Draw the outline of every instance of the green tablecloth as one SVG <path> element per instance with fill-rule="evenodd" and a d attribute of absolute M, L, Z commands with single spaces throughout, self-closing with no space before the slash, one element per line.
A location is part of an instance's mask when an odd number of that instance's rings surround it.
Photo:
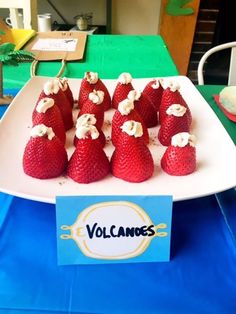
<path fill-rule="evenodd" d="M 177 69 L 173 61 L 161 36 L 157 35 L 135 36 L 137 35 L 92 35 L 87 37 L 87 42 L 84 59 L 77 62 L 68 62 L 63 76 L 71 78 L 79 78 L 83 77 L 85 71 L 93 71 L 98 72 L 101 78 L 107 78 L 116 79 L 121 72 L 130 72 L 132 76 L 137 78 L 146 77 L 153 77 L 174 75 L 178 75 Z M 22 87 L 26 81 L 30 78 L 30 63 L 22 63 L 18 67 L 10 66 L 4 66 L 4 88 L 11 88 Z M 40 62 L 37 72 L 38 75 L 49 76 L 55 76 L 58 72 L 60 68 L 60 62 Z"/>
<path fill-rule="evenodd" d="M 213 97 L 213 95 L 218 94 L 224 87 L 225 86 L 217 85 L 200 85 L 195 87 L 197 87 L 197 88 L 204 98 L 208 103 L 216 114 L 219 119 L 224 126 L 234 143 L 236 144 L 236 123 L 229 120 L 223 113 L 216 103 Z"/>

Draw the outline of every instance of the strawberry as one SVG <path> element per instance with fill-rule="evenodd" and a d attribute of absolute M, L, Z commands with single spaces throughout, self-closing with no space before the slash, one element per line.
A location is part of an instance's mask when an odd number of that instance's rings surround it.
<path fill-rule="evenodd" d="M 98 77 L 98 73 L 96 72 L 86 72 L 84 78 L 81 82 L 81 83 L 78 100 L 78 104 L 79 108 L 82 108 L 83 104 L 87 101 L 89 94 L 90 93 L 94 90 L 99 90 L 104 92 L 104 101 L 103 105 L 104 107 L 104 111 L 105 111 L 111 108 L 111 97 L 107 88 L 100 78 Z"/>
<path fill-rule="evenodd" d="M 96 126 L 96 123 L 97 121 L 94 114 L 83 114 L 77 119 L 76 128 L 77 129 L 79 129 L 81 126 L 86 127 Z M 101 144 L 103 148 L 104 147 L 106 143 L 106 139 L 104 134 L 102 130 L 98 130 L 99 134 L 99 136 L 96 140 L 96 141 L 100 141 L 100 145 Z M 74 140 L 74 146 L 78 145 L 77 144 L 79 135 L 78 134 L 78 138 L 76 134 L 75 133 Z"/>
<path fill-rule="evenodd" d="M 68 100 L 63 92 L 60 88 L 59 85 L 59 79 L 55 79 L 51 81 L 47 81 L 44 85 L 43 91 L 41 93 L 39 97 L 38 102 L 43 98 L 47 97 L 53 99 L 55 103 L 58 107 L 61 113 L 65 128 L 66 131 L 72 128 L 73 126 L 72 109 L 70 104 Z"/>
<path fill-rule="evenodd" d="M 78 134 L 79 136 L 76 148 L 70 159 L 67 170 L 67 175 L 75 181 L 79 183 L 89 183 L 97 181 L 102 179 L 107 176 L 110 170 L 110 166 L 109 161 L 99 141 L 95 140 L 99 137 L 99 133 L 93 125 L 90 129 L 81 126 Z"/>
<path fill-rule="evenodd" d="M 138 91 L 134 90 L 133 90 L 129 92 L 128 97 L 130 99 L 134 101 L 135 109 L 138 112 L 142 118 L 147 128 L 155 127 L 158 123 L 157 117 L 157 113 L 151 101 L 147 95 Z"/>
<path fill-rule="evenodd" d="M 133 120 L 142 124 L 143 129 L 143 133 L 142 137 L 147 145 L 149 142 L 149 136 L 148 131 L 141 117 L 138 112 L 134 109 L 134 104 L 132 100 L 126 99 L 119 103 L 118 110 L 116 110 L 113 116 L 112 123 L 111 138 L 113 145 L 116 145 L 116 143 L 118 139 L 121 132 L 121 127 L 125 121 Z"/>
<path fill-rule="evenodd" d="M 156 111 L 157 111 L 158 113 L 161 102 L 163 90 L 163 88 L 161 84 L 161 80 L 155 79 L 153 79 L 146 85 L 143 91 L 143 94 L 147 95 L 151 101 Z"/>
<path fill-rule="evenodd" d="M 64 146 L 66 140 L 66 136 L 65 129 L 61 114 L 59 109 L 55 104 L 54 100 L 50 98 L 42 98 L 38 103 L 35 108 L 33 112 L 32 117 L 33 126 L 40 124 L 43 124 L 48 127 L 51 127 L 56 136 L 57 136 L 62 142 Z"/>
<path fill-rule="evenodd" d="M 161 160 L 161 166 L 164 171 L 170 175 L 179 176 L 186 175 L 190 174 L 196 170 L 196 150 L 194 146 L 195 137 L 187 133 L 180 133 L 172 137 L 172 141 L 171 145 L 166 150 Z"/>
<path fill-rule="evenodd" d="M 153 175 L 154 169 L 154 164 L 152 156 L 148 148 L 141 137 L 142 135 L 142 127 L 141 123 L 133 121 L 128 121 L 123 124 L 122 129 L 123 131 L 120 136 L 118 143 L 112 155 L 111 161 L 111 165 L 112 173 L 114 176 L 129 182 L 136 182 L 136 183 L 144 181 L 148 179 Z"/>
<path fill-rule="evenodd" d="M 74 99 L 73 94 L 68 83 L 68 82 L 67 78 L 60 78 L 59 81 L 59 85 L 62 90 L 64 93 L 70 104 L 73 110 L 74 104 Z"/>
<path fill-rule="evenodd" d="M 96 127 L 100 130 L 102 127 L 104 120 L 104 109 L 103 105 L 104 93 L 101 91 L 97 91 L 95 90 L 89 94 L 89 97 L 80 110 L 78 117 L 78 118 L 84 114 L 94 114 L 96 119 Z"/>
<path fill-rule="evenodd" d="M 187 114 L 187 110 L 184 106 L 177 104 L 172 104 L 167 110 L 167 116 L 162 123 L 159 130 L 158 134 L 158 138 L 161 144 L 165 146 L 169 146 L 171 142 L 171 138 L 176 134 L 182 132 L 189 132 L 189 122 Z"/>
<path fill-rule="evenodd" d="M 127 98 L 129 92 L 134 89 L 131 82 L 132 82 L 132 78 L 130 74 L 128 73 L 123 73 L 119 76 L 118 81 L 118 82 L 115 88 L 112 98 L 112 107 L 116 109 L 118 109 L 118 106 L 120 102 Z"/>
<path fill-rule="evenodd" d="M 175 104 L 180 104 L 185 107 L 187 108 L 187 114 L 189 122 L 189 126 L 191 125 L 192 119 L 191 113 L 189 108 L 179 91 L 180 87 L 176 82 L 170 81 L 163 81 L 164 89 L 162 94 L 162 98 L 159 110 L 159 120 L 161 125 L 167 115 L 166 112 L 167 108 L 168 109 L 170 105 Z"/>
<path fill-rule="evenodd" d="M 57 177 L 61 175 L 64 171 L 67 165 L 68 160 L 66 150 L 61 142 L 53 132 L 51 128 L 46 127 L 45 125 L 41 124 L 33 127 L 31 131 L 31 137 L 26 146 L 24 151 L 23 158 L 23 168 L 25 173 L 30 176 L 40 179 L 47 179 Z"/>

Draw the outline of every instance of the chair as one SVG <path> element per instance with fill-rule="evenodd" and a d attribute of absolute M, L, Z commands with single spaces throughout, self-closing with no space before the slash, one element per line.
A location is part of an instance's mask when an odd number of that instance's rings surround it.
<path fill-rule="evenodd" d="M 198 79 L 198 84 L 200 85 L 204 85 L 203 70 L 204 65 L 208 57 L 213 54 L 217 52 L 222 50 L 231 48 L 230 67 L 229 66 L 228 81 L 228 85 L 236 85 L 236 41 L 232 42 L 229 42 L 224 44 L 218 45 L 212 48 L 205 53 L 200 60 L 198 67 L 197 73 Z"/>
<path fill-rule="evenodd" d="M 24 28 L 27 29 L 32 29 L 37 30 L 37 0 L 0 0 L 0 8 L 8 8 L 10 11 L 10 16 L 12 23 L 13 28 L 19 28 L 18 13 L 18 9 L 22 9 L 23 11 L 23 20 Z"/>

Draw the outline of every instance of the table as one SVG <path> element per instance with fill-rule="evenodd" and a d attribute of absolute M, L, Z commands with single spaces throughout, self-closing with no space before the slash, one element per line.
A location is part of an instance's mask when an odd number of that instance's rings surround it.
<path fill-rule="evenodd" d="M 98 72 L 100 77 L 114 79 L 118 78 L 119 74 L 123 72 L 130 72 L 135 78 L 178 75 L 178 71 L 169 54 L 165 44 L 160 36 L 148 36 L 110 35 L 93 35 L 87 37 L 87 42 L 84 60 L 76 62 L 67 62 L 66 70 L 63 75 L 72 78 L 83 78 L 85 71 L 93 71 Z M 21 88 L 30 77 L 30 63 L 21 63 L 17 68 L 17 76 L 16 73 L 16 67 L 12 66 L 4 66 L 4 83 L 7 88 Z M 55 76 L 58 72 L 61 65 L 57 62 L 40 62 L 37 73 L 38 75 L 49 76 Z"/>
<path fill-rule="evenodd" d="M 69 313 L 194 313 L 235 313 L 236 277 L 235 207 L 236 191 L 232 189 L 225 192 L 197 199 L 173 203 L 173 212 L 171 261 L 167 263 L 153 263 L 74 266 L 57 266 L 55 206 L 50 204 L 36 202 L 0 193 L 0 313 L 28 314 Z M 135 77 L 176 75 L 176 69 L 167 52 L 162 40 L 159 36 L 153 37 L 129 36 L 129 41 L 133 40 L 153 44 L 159 42 L 164 49 L 162 53 L 157 54 L 157 47 L 153 49 L 145 44 L 146 49 L 140 53 L 140 68 L 137 53 L 131 66 L 125 58 L 124 62 Z M 123 52 L 117 53 L 120 60 L 111 57 L 106 63 L 100 52 L 97 56 L 99 63 L 98 67 L 102 72 L 102 76 L 114 78 L 124 69 L 120 56 Z M 74 75 L 82 75 L 87 66 L 96 64 L 95 46 L 90 42 L 87 47 L 86 64 L 81 63 L 69 64 L 68 70 Z M 7 87 L 18 86 L 28 79 L 24 74 L 21 83 L 19 79 L 10 79 L 12 68 L 6 68 Z M 111 36 L 98 40 L 108 44 L 103 47 L 104 55 L 110 54 L 107 50 L 113 40 Z M 165 59 L 170 66 L 165 70 L 153 56 L 160 55 L 159 61 Z M 29 64 L 23 64 L 19 71 L 28 69 Z M 120 37 L 121 42 L 125 43 L 128 37 Z M 43 64 L 41 71 L 46 71 Z M 115 35 L 114 42 L 119 40 Z M 114 68 L 109 67 L 113 62 Z"/>

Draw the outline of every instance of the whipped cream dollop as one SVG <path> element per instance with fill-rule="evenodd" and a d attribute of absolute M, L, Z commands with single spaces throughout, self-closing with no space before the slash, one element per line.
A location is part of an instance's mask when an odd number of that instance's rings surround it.
<path fill-rule="evenodd" d="M 131 136 L 134 136 L 135 138 L 140 137 L 143 135 L 143 131 L 142 124 L 133 120 L 128 120 L 130 121 L 126 121 L 121 127 L 122 131 L 126 133 Z"/>
<path fill-rule="evenodd" d="M 121 73 L 118 78 L 118 82 L 122 84 L 127 84 L 131 83 L 132 79 L 132 77 L 130 73 L 123 72 L 125 73 Z"/>
<path fill-rule="evenodd" d="M 50 108 L 54 106 L 54 100 L 52 98 L 44 97 L 46 98 L 42 98 L 38 103 L 36 107 L 36 111 L 39 113 L 44 113 Z"/>
<path fill-rule="evenodd" d="M 53 79 L 55 80 L 47 81 L 44 85 L 43 90 L 46 95 L 57 94 L 60 89 L 59 83 L 59 79 Z"/>
<path fill-rule="evenodd" d="M 77 120 L 76 124 L 76 128 L 79 128 L 81 126 L 86 126 L 95 125 L 97 120 L 96 119 L 95 115 L 93 114 L 89 114 L 88 113 L 81 115 Z"/>
<path fill-rule="evenodd" d="M 173 115 L 177 117 L 183 117 L 187 110 L 187 108 L 179 104 L 172 104 L 166 111 L 167 115 Z"/>
<path fill-rule="evenodd" d="M 134 108 L 134 103 L 133 101 L 129 99 L 124 99 L 126 100 L 121 101 L 118 106 L 118 109 L 122 116 L 123 115 L 128 115 Z"/>
<path fill-rule="evenodd" d="M 94 90 L 93 92 L 89 93 L 89 98 L 94 104 L 98 105 L 102 103 L 104 99 L 104 92 L 99 90 L 98 91 Z"/>
<path fill-rule="evenodd" d="M 154 89 L 158 89 L 161 85 L 162 87 L 161 80 L 161 79 L 154 79 L 152 85 L 150 86 Z"/>
<path fill-rule="evenodd" d="M 171 145 L 177 147 L 184 147 L 189 144 L 190 146 L 195 147 L 196 141 L 196 137 L 193 135 L 187 132 L 183 132 L 175 135 L 171 138 Z"/>
<path fill-rule="evenodd" d="M 97 129 L 94 125 L 81 125 L 76 129 L 76 133 L 75 134 L 78 139 L 85 139 L 89 137 L 90 135 L 93 140 L 98 138 L 99 137 L 99 133 Z"/>
<path fill-rule="evenodd" d="M 85 74 L 84 78 L 91 84 L 96 84 L 98 80 L 99 76 L 98 78 L 98 73 L 96 72 L 85 72 Z"/>
<path fill-rule="evenodd" d="M 140 99 L 141 95 L 141 91 L 139 90 L 132 90 L 128 93 L 128 97 L 127 95 L 128 99 L 129 99 L 133 101 L 136 101 Z"/>
<path fill-rule="evenodd" d="M 64 91 L 66 91 L 68 87 L 68 79 L 64 77 L 65 78 L 59 78 L 58 80 L 59 82 L 58 83 L 60 88 Z"/>
<path fill-rule="evenodd" d="M 180 86 L 178 82 L 170 79 L 163 79 L 161 83 L 163 88 L 165 89 L 169 88 L 172 92 L 178 91 L 180 88 Z"/>
<path fill-rule="evenodd" d="M 35 138 L 39 137 L 43 137 L 48 136 L 46 137 L 50 140 L 52 140 L 55 135 L 51 127 L 48 127 L 43 124 L 40 124 L 33 127 L 30 132 L 31 137 Z"/>

